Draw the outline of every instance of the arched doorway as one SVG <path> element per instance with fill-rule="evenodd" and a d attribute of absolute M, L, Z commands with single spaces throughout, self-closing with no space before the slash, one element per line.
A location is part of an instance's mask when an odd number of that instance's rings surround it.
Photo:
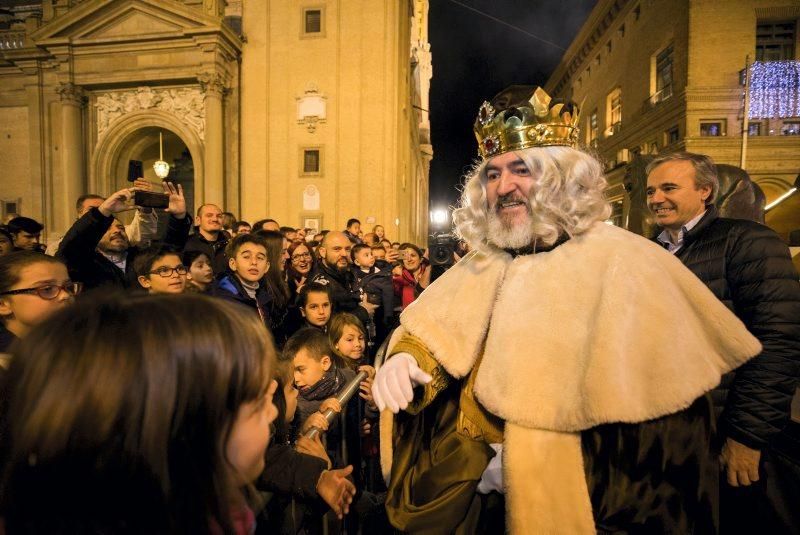
<path fill-rule="evenodd" d="M 158 110 L 151 109 L 131 113 L 117 120 L 98 141 L 91 157 L 89 190 L 107 195 L 127 186 L 129 160 L 141 161 L 144 177 L 154 183 L 160 182 L 153 170 L 153 163 L 159 158 L 159 133 L 163 135 L 164 159 L 171 167 L 169 178 L 182 185 L 187 201 L 187 211 L 193 216 L 194 205 L 202 203 L 203 179 L 203 142 L 195 131 L 171 114 Z"/>

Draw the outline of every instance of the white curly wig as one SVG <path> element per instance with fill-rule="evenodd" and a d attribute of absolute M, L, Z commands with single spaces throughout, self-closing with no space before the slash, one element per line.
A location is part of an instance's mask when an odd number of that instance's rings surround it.
<path fill-rule="evenodd" d="M 535 180 L 529 199 L 531 211 L 531 234 L 539 245 L 546 246 L 554 245 L 561 235 L 576 236 L 588 230 L 595 222 L 606 220 L 611 213 L 611 207 L 604 197 L 606 183 L 601 165 L 594 157 L 582 151 L 563 146 L 525 148 L 515 152 L 528 168 Z M 474 249 L 485 249 L 494 245 L 490 230 L 486 190 L 486 167 L 490 160 L 484 160 L 478 164 L 467 174 L 459 206 L 453 214 L 456 231 Z"/>

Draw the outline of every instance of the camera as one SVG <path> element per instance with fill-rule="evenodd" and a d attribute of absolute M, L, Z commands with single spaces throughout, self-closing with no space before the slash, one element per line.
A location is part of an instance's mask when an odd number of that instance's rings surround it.
<path fill-rule="evenodd" d="M 450 234 L 446 233 L 430 234 L 428 244 L 429 253 L 428 257 L 431 265 L 436 266 L 451 267 L 454 262 L 454 258 L 453 254 L 456 248 L 457 242 L 456 238 Z"/>

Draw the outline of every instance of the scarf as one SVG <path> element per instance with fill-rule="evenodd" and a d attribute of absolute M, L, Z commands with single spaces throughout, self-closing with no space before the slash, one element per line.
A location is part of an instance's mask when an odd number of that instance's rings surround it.
<path fill-rule="evenodd" d="M 341 369 L 335 366 L 331 366 L 329 370 L 324 373 L 322 378 L 318 382 L 304 390 L 300 391 L 299 395 L 306 401 L 321 401 L 335 396 L 347 382 Z"/>

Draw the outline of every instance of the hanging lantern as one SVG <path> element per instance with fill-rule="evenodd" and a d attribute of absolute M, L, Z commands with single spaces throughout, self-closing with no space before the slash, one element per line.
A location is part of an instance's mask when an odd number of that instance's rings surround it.
<path fill-rule="evenodd" d="M 169 164 L 163 160 L 163 141 L 162 134 L 163 133 L 159 132 L 159 160 L 153 164 L 153 168 L 155 173 L 159 178 L 163 180 L 168 176 L 170 168 Z"/>

